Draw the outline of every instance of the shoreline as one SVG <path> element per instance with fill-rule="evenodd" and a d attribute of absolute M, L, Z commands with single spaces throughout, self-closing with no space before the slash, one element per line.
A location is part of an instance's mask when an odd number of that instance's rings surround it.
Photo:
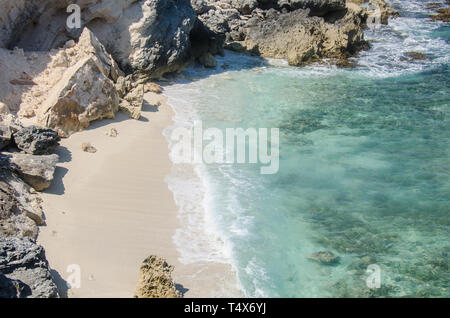
<path fill-rule="evenodd" d="M 175 233 L 182 225 L 178 217 L 179 212 L 165 179 L 171 172 L 172 163 L 169 157 L 168 143 L 162 132 L 172 124 L 173 111 L 165 95 L 146 94 L 141 120 L 136 121 L 119 112 L 113 120 L 106 119 L 93 123 L 87 130 L 77 133 L 62 141 L 58 152 L 60 159 L 52 186 L 42 194 L 43 206 L 46 216 L 46 226 L 41 228 L 38 243 L 45 247 L 47 258 L 55 274 L 60 289 L 64 290 L 63 281 L 75 277 L 67 268 L 73 264 L 80 267 L 81 287 L 67 290 L 67 297 L 133 297 L 142 260 L 152 254 L 165 258 L 174 267 L 173 278 L 185 297 L 220 297 L 221 285 L 233 277 L 231 266 L 217 263 L 205 263 L 183 264 L 179 262 L 179 253 L 173 239 Z M 92 154 L 81 151 L 82 142 L 90 142 L 98 151 Z M 117 129 L 119 136 L 111 137 L 105 133 L 112 128 Z M 161 107 L 151 106 L 160 101 Z"/>

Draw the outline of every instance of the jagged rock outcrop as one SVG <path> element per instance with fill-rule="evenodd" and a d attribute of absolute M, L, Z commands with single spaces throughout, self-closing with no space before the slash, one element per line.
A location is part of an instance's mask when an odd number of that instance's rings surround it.
<path fill-rule="evenodd" d="M 102 42 L 109 48 L 116 59 L 124 70 L 140 74 L 145 77 L 158 78 L 169 72 L 175 72 L 183 68 L 190 61 L 190 33 L 195 23 L 196 15 L 190 4 L 189 0 L 147 0 L 135 2 L 125 9 L 120 19 L 112 24 L 92 25 L 93 30 Z"/>
<path fill-rule="evenodd" d="M 0 168 L 0 237 L 8 237 L 12 236 L 36 238 L 38 233 L 37 223 L 27 216 L 26 210 L 21 210 L 25 200 L 21 199 L 22 196 L 28 197 L 35 201 L 36 205 L 40 206 L 40 202 L 36 202 L 36 198 L 28 192 L 22 193 L 18 187 L 14 188 L 10 183 L 11 178 L 14 183 L 19 183 L 22 181 L 13 177 L 11 172 Z M 31 207 L 34 212 L 32 213 L 36 214 L 36 208 Z M 27 192 L 29 189 L 25 187 L 21 188 Z M 26 205 L 30 207 L 29 204 Z"/>
<path fill-rule="evenodd" d="M 13 134 L 14 141 L 18 148 L 28 154 L 39 155 L 44 155 L 49 154 L 55 150 L 59 145 L 60 139 L 57 132 L 51 129 L 36 126 L 32 125 L 32 126 L 22 128 Z"/>
<path fill-rule="evenodd" d="M 42 104 L 37 112 L 39 124 L 56 130 L 60 136 L 67 137 L 73 133 L 87 128 L 91 121 L 106 118 L 113 118 L 118 109 L 119 99 L 113 80 L 119 77 L 120 71 L 111 57 L 95 36 L 89 29 L 85 28 L 77 45 L 71 51 L 74 55 L 69 58 L 64 50 L 60 52 L 60 58 L 52 63 L 68 67 L 61 79 L 50 91 L 47 98 Z"/>
<path fill-rule="evenodd" d="M 181 297 L 181 293 L 176 288 L 176 286 L 171 276 L 173 270 L 173 266 L 168 265 L 164 259 L 153 255 L 145 259 L 140 269 L 136 292 L 135 293 L 135 298 L 177 298 Z"/>
<path fill-rule="evenodd" d="M 37 228 L 23 218 L 25 216 L 34 221 L 35 225 L 41 225 L 45 224 L 43 211 L 41 206 L 42 200 L 36 191 L 23 181 L 8 168 L 9 163 L 0 162 L 1 166 L 0 171 L 0 192 L 2 196 L 1 214 L 2 224 L 5 222 L 5 232 L 12 233 L 22 233 L 22 236 L 36 238 L 38 233 Z"/>
<path fill-rule="evenodd" d="M 368 22 L 373 23 L 379 23 L 387 25 L 390 17 L 394 18 L 399 16 L 399 12 L 391 7 L 385 0 L 347 0 L 347 6 L 349 2 L 354 3 L 360 5 L 364 5 L 364 9 L 370 17 Z"/>
<path fill-rule="evenodd" d="M 388 21 L 390 17 L 394 18 L 399 16 L 399 12 L 395 10 L 384 0 L 370 0 L 368 3 L 368 13 L 375 19 L 379 19 L 379 23 L 386 25 L 388 24 Z"/>
<path fill-rule="evenodd" d="M 31 186 L 37 191 L 42 191 L 46 189 L 51 185 L 56 167 L 59 160 L 59 156 L 55 154 L 49 155 L 35 155 L 15 153 L 0 153 L 0 161 L 7 162 L 9 165 L 11 170 L 16 172 L 27 184 Z"/>
<path fill-rule="evenodd" d="M 43 247 L 38 245 L 33 241 L 27 238 L 7 237 L 0 237 L 0 297 L 5 298 L 55 298 L 59 297 L 57 286 L 53 281 Z"/>
<path fill-rule="evenodd" d="M 449 22 L 450 22 L 450 8 L 440 8 L 436 10 L 436 13 L 438 14 L 431 15 L 430 18 L 436 21 Z"/>
<path fill-rule="evenodd" d="M 364 18 L 353 11 L 349 10 L 334 23 L 330 23 L 319 17 L 308 17 L 308 11 L 301 10 L 297 10 L 292 12 L 281 14 L 271 19 L 256 23 L 255 26 L 251 27 L 245 40 L 241 43 L 243 47 L 255 54 L 267 57 L 287 59 L 290 65 L 300 66 L 326 58 L 335 59 L 338 65 L 347 58 L 368 46 L 364 39 L 362 27 L 364 23 Z"/>
<path fill-rule="evenodd" d="M 291 65 L 302 65 L 318 61 L 324 58 L 329 58 L 338 65 L 344 65 L 346 58 L 368 46 L 363 37 L 363 30 L 367 13 L 356 6 L 346 6 L 345 0 L 302 0 L 268 1 L 249 1 L 244 13 L 241 8 L 246 2 L 241 2 L 238 6 L 233 0 L 229 1 L 209 1 L 215 8 L 199 15 L 199 21 L 195 28 L 194 55 L 201 64 L 211 67 L 215 64 L 204 51 L 214 54 L 221 53 L 218 48 L 225 42 L 225 48 L 240 52 L 248 51 L 254 54 L 266 57 L 284 58 L 288 60 Z"/>
<path fill-rule="evenodd" d="M 52 180 L 58 158 L 57 154 L 49 155 L 37 155 L 18 153 L 11 153 L 1 152 L 0 157 L 0 298 L 22 298 L 31 297 L 42 298 L 59 297 L 58 291 L 50 272 L 43 248 L 35 244 L 38 234 L 38 226 L 45 224 L 43 211 L 41 206 L 42 200 L 36 190 L 42 190 L 49 186 Z M 17 136 L 18 143 L 31 152 L 47 153 L 54 150 L 58 144 L 59 138 L 55 132 L 37 127 L 20 128 L 12 121 L 9 127 Z M 26 184 L 23 180 L 32 185 L 35 189 Z"/>
<path fill-rule="evenodd" d="M 121 101 L 119 106 L 120 110 L 124 112 L 132 118 L 136 120 L 140 118 L 143 104 L 144 96 L 144 84 L 139 84 L 126 95 L 124 97 Z"/>

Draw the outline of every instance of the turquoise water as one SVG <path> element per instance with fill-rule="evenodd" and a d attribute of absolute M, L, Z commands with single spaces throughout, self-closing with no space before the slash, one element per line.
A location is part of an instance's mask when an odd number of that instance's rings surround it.
<path fill-rule="evenodd" d="M 351 69 L 338 69 L 324 64 L 302 68 L 289 67 L 282 61 L 270 61 L 228 53 L 218 65 L 229 66 L 215 71 L 193 68 L 184 71 L 185 79 L 165 88 L 169 101 L 176 111 L 175 126 L 190 127 L 194 119 L 201 119 L 205 128 L 280 127 L 280 171 L 273 175 L 260 175 L 258 165 L 244 164 L 227 164 L 195 165 L 196 176 L 180 175 L 183 165 L 168 181 L 180 208 L 180 216 L 185 226 L 175 237 L 184 262 L 230 262 L 236 270 L 240 287 L 247 297 L 449 297 L 450 213 L 450 71 L 448 61 L 450 54 L 450 29 L 447 25 L 426 20 L 427 12 L 419 1 L 393 1 L 403 16 L 378 30 L 366 31 L 366 38 L 372 39 L 372 48 L 355 59 L 358 67 Z M 340 257 L 339 263 L 332 266 L 321 265 L 307 258 L 316 251 L 330 251 Z M 381 272 L 381 287 L 373 289 L 366 286 L 367 269 L 370 264 L 378 265 Z M 431 59 L 423 61 L 406 61 L 403 55 L 408 51 L 425 52 Z"/>

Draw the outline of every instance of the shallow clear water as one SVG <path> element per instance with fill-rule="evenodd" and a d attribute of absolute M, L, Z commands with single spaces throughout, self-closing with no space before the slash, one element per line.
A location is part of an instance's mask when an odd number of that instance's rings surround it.
<path fill-rule="evenodd" d="M 236 270 L 242 291 L 249 297 L 360 297 L 432 296 L 449 297 L 450 153 L 450 111 L 449 82 L 450 30 L 447 25 L 426 20 L 427 12 L 419 1 L 391 1 L 403 15 L 380 30 L 366 32 L 366 38 L 372 39 L 372 49 L 355 58 L 359 67 L 351 69 L 338 69 L 321 65 L 302 68 L 289 67 L 282 61 L 270 61 L 228 53 L 219 63 L 228 67 L 213 71 L 193 67 L 184 72 L 185 79 L 165 88 L 176 114 L 174 127 L 165 132 L 169 139 L 171 129 L 180 126 L 191 127 L 194 119 L 201 119 L 205 127 L 229 128 L 234 127 L 280 127 L 280 171 L 273 175 L 260 175 L 258 165 L 244 164 L 195 164 L 193 173 L 184 173 L 186 166 L 176 165 L 168 181 L 177 202 L 184 227 L 175 236 L 183 262 L 230 262 Z M 307 258 L 316 251 L 331 251 L 340 257 L 339 263 L 332 266 L 321 265 Z M 381 288 L 371 289 L 366 286 L 367 266 L 377 264 L 381 271 Z M 405 61 L 403 54 L 408 51 L 421 51 L 431 58 L 424 61 Z"/>

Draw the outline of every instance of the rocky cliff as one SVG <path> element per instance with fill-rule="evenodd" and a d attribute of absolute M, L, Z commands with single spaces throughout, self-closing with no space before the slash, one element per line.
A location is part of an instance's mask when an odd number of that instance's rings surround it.
<path fill-rule="evenodd" d="M 212 54 L 221 54 L 222 45 L 225 44 L 225 48 L 240 52 L 245 52 L 266 57 L 281 58 L 287 59 L 291 65 L 299 66 L 329 58 L 339 65 L 344 64 L 346 58 L 355 54 L 360 50 L 369 47 L 364 40 L 363 31 L 367 17 L 367 11 L 354 4 L 348 4 L 343 0 L 253 0 L 243 1 L 223 0 L 219 1 L 191 0 L 192 4 L 198 15 L 198 20 L 194 29 L 193 44 L 193 54 L 201 61 L 206 49 Z"/>
<path fill-rule="evenodd" d="M 38 227 L 45 224 L 45 217 L 41 205 L 41 199 L 37 191 L 41 191 L 49 187 L 53 179 L 53 175 L 59 158 L 56 154 L 48 154 L 57 147 L 59 139 L 56 132 L 46 129 L 35 127 L 22 128 L 11 124 L 7 126 L 3 120 L 0 127 L 4 127 L 13 132 L 4 138 L 5 142 L 0 150 L 9 150 L 14 152 L 0 152 L 0 298 L 14 298 L 33 297 L 40 298 L 59 297 L 59 292 L 51 274 L 50 268 L 45 256 L 44 248 L 36 244 L 36 239 L 39 231 Z M 28 153 L 18 153 L 17 147 Z"/>
<path fill-rule="evenodd" d="M 156 78 L 167 72 L 176 71 L 186 64 L 189 59 L 190 42 L 189 37 L 195 22 L 196 16 L 188 0 L 82 0 L 78 1 L 58 0 L 39 0 L 35 1 L 19 0 L 4 0 L 2 4 L 2 12 L 0 16 L 0 26 L 2 30 L 0 40 L 0 47 L 11 49 L 17 46 L 27 51 L 49 51 L 53 49 L 63 47 L 68 40 L 78 40 L 84 27 L 90 28 L 125 72 L 129 73 L 142 73 Z M 73 3 L 78 4 L 81 9 L 81 28 L 68 29 L 66 22 L 69 15 L 66 11 L 67 6 Z"/>

